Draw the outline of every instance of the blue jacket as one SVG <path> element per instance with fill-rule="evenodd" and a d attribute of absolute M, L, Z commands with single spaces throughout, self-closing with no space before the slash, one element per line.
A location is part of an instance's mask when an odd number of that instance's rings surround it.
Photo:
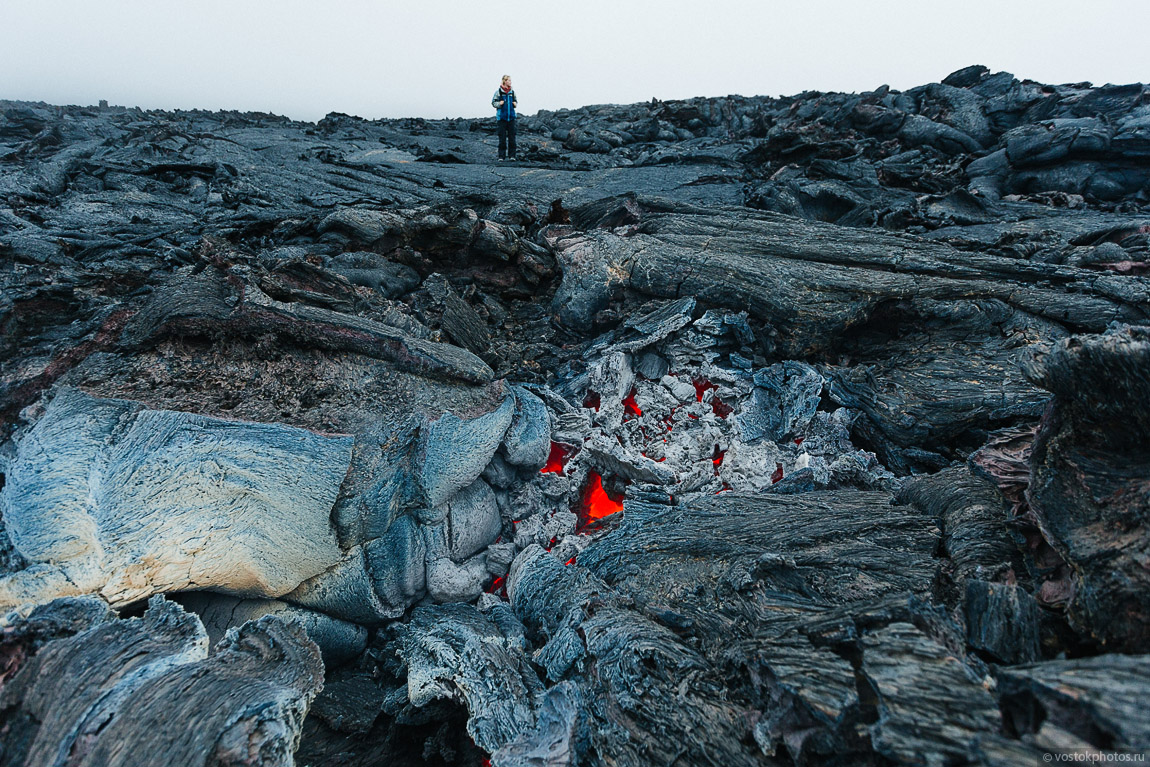
<path fill-rule="evenodd" d="M 513 104 L 516 100 L 514 88 L 505 95 L 499 87 L 494 94 L 492 101 L 492 105 L 497 111 L 497 119 L 500 121 L 508 121 L 517 119 Z M 497 105 L 502 99 L 505 104 L 501 107 Z"/>

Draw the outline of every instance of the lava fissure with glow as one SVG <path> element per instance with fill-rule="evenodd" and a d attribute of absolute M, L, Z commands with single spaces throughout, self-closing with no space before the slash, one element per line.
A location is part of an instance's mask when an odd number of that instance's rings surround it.
<path fill-rule="evenodd" d="M 643 415 L 643 411 L 641 410 L 636 402 L 636 389 L 634 387 L 623 401 L 624 411 L 628 415 L 639 417 Z"/>
<path fill-rule="evenodd" d="M 622 498 L 612 498 L 604 488 L 601 475 L 596 470 L 590 470 L 588 474 L 586 484 L 584 488 L 580 519 L 582 528 L 586 529 L 594 524 L 623 510 L 624 503 Z"/>
<path fill-rule="evenodd" d="M 550 447 L 550 451 L 546 462 L 543 468 L 541 469 L 541 473 L 563 473 L 565 465 L 569 459 L 578 449 L 574 446 L 552 441 Z"/>

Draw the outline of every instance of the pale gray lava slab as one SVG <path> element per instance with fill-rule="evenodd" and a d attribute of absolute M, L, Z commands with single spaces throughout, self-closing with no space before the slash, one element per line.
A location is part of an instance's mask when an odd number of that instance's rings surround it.
<path fill-rule="evenodd" d="M 8 606 L 83 593 L 98 593 L 113 604 L 125 604 L 157 593 L 185 589 L 210 588 L 243 596 L 278 597 L 336 563 L 341 556 L 329 515 L 350 460 L 352 437 L 322 435 L 282 425 L 234 422 L 182 412 L 143 410 L 131 403 L 96 399 L 77 391 L 63 391 L 52 401 L 43 419 L 22 439 L 2 493 L 3 516 L 14 546 L 32 565 L 0 580 L 0 604 Z"/>

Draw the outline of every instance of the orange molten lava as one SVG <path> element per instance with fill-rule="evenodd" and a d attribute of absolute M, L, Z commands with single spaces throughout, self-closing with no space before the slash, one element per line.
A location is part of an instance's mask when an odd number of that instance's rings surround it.
<path fill-rule="evenodd" d="M 636 389 L 633 388 L 623 401 L 625 414 L 633 416 L 642 416 L 642 411 L 637 404 L 635 399 L 636 395 Z"/>
<path fill-rule="evenodd" d="M 611 498 L 603 487 L 601 475 L 594 471 L 588 473 L 588 481 L 585 487 L 583 497 L 583 516 L 588 522 L 603 519 L 623 510 L 623 502 L 621 498 L 617 500 Z"/>
<path fill-rule="evenodd" d="M 562 474 L 567 461 L 574 452 L 575 448 L 569 445 L 552 441 L 548 458 L 545 466 L 541 469 L 540 473 L 558 473 Z"/>

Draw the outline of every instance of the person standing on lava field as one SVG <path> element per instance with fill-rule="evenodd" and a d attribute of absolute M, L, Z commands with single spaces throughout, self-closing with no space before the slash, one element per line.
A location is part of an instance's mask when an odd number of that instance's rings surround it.
<path fill-rule="evenodd" d="M 504 75 L 500 86 L 495 93 L 492 100 L 492 105 L 497 111 L 498 139 L 498 160 L 516 160 L 516 113 L 517 99 L 511 84 L 511 79 L 509 75 Z"/>

